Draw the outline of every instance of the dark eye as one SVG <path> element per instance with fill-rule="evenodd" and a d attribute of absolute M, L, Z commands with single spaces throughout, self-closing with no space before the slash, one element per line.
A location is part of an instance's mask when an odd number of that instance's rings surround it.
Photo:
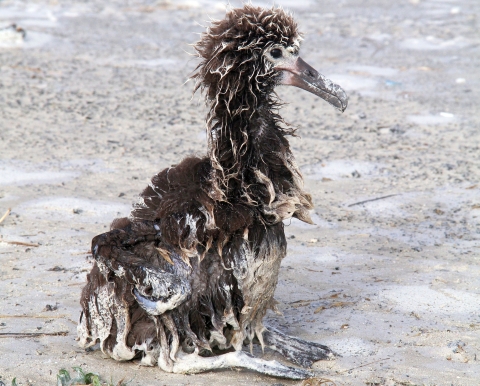
<path fill-rule="evenodd" d="M 278 58 L 282 57 L 282 52 L 281 50 L 276 48 L 277 49 L 273 49 L 270 51 L 270 55 L 275 59 L 279 59 Z"/>

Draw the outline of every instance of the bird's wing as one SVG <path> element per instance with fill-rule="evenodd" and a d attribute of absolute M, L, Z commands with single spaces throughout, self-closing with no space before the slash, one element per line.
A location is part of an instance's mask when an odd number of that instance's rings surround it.
<path fill-rule="evenodd" d="M 153 177 L 147 187 L 140 196 L 131 213 L 130 218 L 133 222 L 150 221 L 154 222 L 157 229 L 157 235 L 161 238 L 161 242 L 177 251 L 187 261 L 189 257 L 204 253 L 210 246 L 211 240 L 216 229 L 214 218 L 215 203 L 218 198 L 215 194 L 210 179 L 212 169 L 208 160 L 194 157 L 184 159 L 180 164 L 164 170 Z"/>
<path fill-rule="evenodd" d="M 189 277 L 192 272 L 190 258 L 202 259 L 208 251 L 214 248 L 220 253 L 227 239 L 236 232 L 241 232 L 253 222 L 252 210 L 242 204 L 223 203 L 215 192 L 211 177 L 212 168 L 208 160 L 192 157 L 184 160 L 180 164 L 162 171 L 153 177 L 149 185 L 142 193 L 129 218 L 118 219 L 113 222 L 110 231 L 94 238 L 92 242 L 92 252 L 100 271 L 108 281 L 109 276 L 131 284 L 134 297 L 140 306 L 150 313 L 157 315 L 174 308 L 188 298 L 190 291 Z"/>
<path fill-rule="evenodd" d="M 113 221 L 110 231 L 96 236 L 92 241 L 92 253 L 98 269 L 90 273 L 89 282 L 98 284 L 85 287 L 85 298 L 90 299 L 99 288 L 109 284 L 116 288 L 115 296 L 128 304 L 136 302 L 151 315 L 160 315 L 184 302 L 189 296 L 191 291 L 189 277 L 191 270 L 189 259 L 195 255 L 199 256 L 210 248 L 206 234 L 213 221 L 213 201 L 202 188 L 209 170 L 205 160 L 197 158 L 188 158 L 178 165 L 162 171 L 152 178 L 151 182 L 141 195 L 141 199 L 132 212 L 130 218 L 123 218 Z"/>
<path fill-rule="evenodd" d="M 241 202 L 230 201 L 226 202 L 212 175 L 214 171 L 209 159 L 192 157 L 183 160 L 180 164 L 164 170 L 153 177 L 149 185 L 142 193 L 138 202 L 131 213 L 131 220 L 137 223 L 141 221 L 153 221 L 158 229 L 158 234 L 161 239 L 162 243 L 176 250 L 188 264 L 188 258 L 192 256 L 203 256 L 214 244 L 218 249 L 222 247 L 228 236 L 249 227 L 253 223 L 254 214 L 251 208 Z"/>
<path fill-rule="evenodd" d="M 160 315 L 166 311 L 174 308 L 185 301 L 190 294 L 190 286 L 187 274 L 186 265 L 180 261 L 176 261 L 176 267 L 172 259 L 180 260 L 171 253 L 172 258 L 168 257 L 168 262 L 162 256 L 160 248 L 155 247 L 156 243 L 155 225 L 144 222 L 141 227 L 130 224 L 122 229 L 114 229 L 106 233 L 96 236 L 92 241 L 92 252 L 100 272 L 108 282 L 116 282 L 117 286 L 119 280 L 132 287 L 128 292 L 132 293 L 140 306 L 151 315 Z M 150 225 L 153 231 L 148 231 Z"/>

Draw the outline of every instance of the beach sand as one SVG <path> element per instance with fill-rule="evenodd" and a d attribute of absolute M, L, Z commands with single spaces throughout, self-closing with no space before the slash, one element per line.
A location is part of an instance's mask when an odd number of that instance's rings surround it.
<path fill-rule="evenodd" d="M 343 87 L 350 97 L 348 109 L 342 115 L 318 97 L 295 88 L 279 88 L 284 118 L 299 130 L 290 143 L 315 203 L 314 226 L 294 220 L 287 222 L 288 254 L 283 262 L 276 295 L 282 315 L 269 314 L 265 323 L 297 337 L 326 344 L 342 355 L 335 360 L 314 363 L 314 371 L 340 385 L 480 385 L 480 34 L 480 3 L 476 0 L 403 0 L 394 2 L 385 0 L 275 1 L 293 12 L 305 36 L 300 56 L 326 76 Z M 191 45 L 210 20 L 224 17 L 225 4 L 213 1 L 31 1 L 0 1 L 0 28 L 15 23 L 26 31 L 26 37 L 0 31 L 0 218 L 10 207 L 12 211 L 0 225 L 0 378 L 7 386 L 15 376 L 19 385 L 55 385 L 57 371 L 77 366 L 99 373 L 105 380 L 133 379 L 129 385 L 296 385 L 300 382 L 280 380 L 245 371 L 223 371 L 189 376 L 166 374 L 158 368 L 104 359 L 100 351 L 86 352 L 75 342 L 80 292 L 91 267 L 90 244 L 92 237 L 107 230 L 112 219 L 128 215 L 132 203 L 155 173 L 191 154 L 206 154 L 205 109 L 200 93 L 192 97 L 193 82 L 185 83 L 197 64 Z M 266 351 L 265 358 L 282 359 Z"/>

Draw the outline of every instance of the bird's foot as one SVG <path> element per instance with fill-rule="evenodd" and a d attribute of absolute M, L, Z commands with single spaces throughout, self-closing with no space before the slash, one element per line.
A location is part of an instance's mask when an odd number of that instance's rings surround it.
<path fill-rule="evenodd" d="M 310 368 L 315 361 L 322 360 L 330 360 L 339 355 L 334 352 L 326 346 L 322 345 L 318 343 L 305 341 L 300 339 L 288 336 L 277 330 L 272 328 L 269 328 L 263 332 L 263 339 L 266 346 L 273 350 L 278 352 L 292 362 L 303 367 Z"/>
<path fill-rule="evenodd" d="M 199 353 L 186 354 L 180 351 L 175 362 L 167 363 L 163 361 L 159 358 L 158 366 L 165 371 L 183 374 L 191 374 L 204 372 L 218 369 L 241 368 L 252 370 L 266 375 L 283 378 L 300 380 L 309 378 L 315 375 L 307 370 L 290 367 L 273 360 L 269 361 L 255 357 L 243 351 L 236 351 L 221 355 L 209 357 L 204 357 L 197 354 Z"/>

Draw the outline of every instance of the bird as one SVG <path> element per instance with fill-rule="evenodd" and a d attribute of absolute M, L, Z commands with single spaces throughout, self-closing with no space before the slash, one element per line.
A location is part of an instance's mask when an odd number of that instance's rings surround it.
<path fill-rule="evenodd" d="M 203 93 L 208 110 L 206 117 L 207 151 L 205 156 L 190 156 L 155 175 L 140 195 L 128 217 L 114 219 L 108 231 L 92 239 L 93 265 L 81 294 L 81 314 L 77 330 L 80 347 L 98 347 L 109 357 L 119 361 L 137 360 L 143 365 L 160 367 L 164 372 L 190 374 L 219 369 L 237 368 L 250 370 L 275 377 L 304 380 L 314 374 L 308 368 L 317 360 L 334 358 L 336 353 L 324 345 L 295 338 L 262 323 L 268 309 L 276 310 L 275 294 L 281 261 L 285 257 L 287 246 L 283 221 L 293 217 L 312 224 L 309 212 L 313 207 L 311 195 L 305 191 L 302 176 L 286 138 L 296 132 L 279 114 L 281 103 L 275 91 L 277 86 L 295 86 L 316 95 L 343 112 L 349 102 L 344 90 L 319 73 L 299 56 L 302 36 L 292 15 L 280 7 L 263 8 L 246 4 L 242 7 L 228 9 L 223 20 L 213 20 L 193 46 L 200 63 L 191 76 L 195 90 Z M 296 366 L 252 356 L 252 344 L 277 351 Z"/>

